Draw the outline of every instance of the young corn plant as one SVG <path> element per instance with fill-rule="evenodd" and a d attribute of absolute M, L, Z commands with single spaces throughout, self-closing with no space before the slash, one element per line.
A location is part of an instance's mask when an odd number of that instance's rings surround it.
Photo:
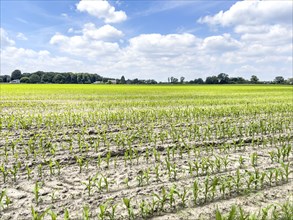
<path fill-rule="evenodd" d="M 258 156 L 256 152 L 254 152 L 253 154 L 252 152 L 251 159 L 251 165 L 254 167 L 258 166 L 257 165 Z"/>
<path fill-rule="evenodd" d="M 47 213 L 51 216 L 51 220 L 57 220 L 57 216 L 58 217 L 56 213 L 51 209 L 50 210 L 49 209 Z"/>
<path fill-rule="evenodd" d="M 65 208 L 64 213 L 64 220 L 69 220 L 70 218 L 69 212 L 67 208 Z"/>
<path fill-rule="evenodd" d="M 40 201 L 40 195 L 41 183 L 39 182 L 35 182 L 35 185 L 33 190 L 35 198 L 36 205 L 38 206 Z"/>
<path fill-rule="evenodd" d="M 41 213 L 38 213 L 33 207 L 32 205 L 31 208 L 32 220 L 42 220 L 46 217 L 45 216 L 47 213 L 49 209 L 48 209 Z"/>
<path fill-rule="evenodd" d="M 20 164 L 14 164 L 12 169 L 10 169 L 10 171 L 13 176 L 14 183 L 15 181 L 16 183 L 16 179 L 18 171 L 20 167 Z"/>
<path fill-rule="evenodd" d="M 131 198 L 124 198 L 122 199 L 124 204 L 127 209 L 128 215 L 128 219 L 130 220 L 134 219 L 134 212 L 132 206 L 130 202 L 131 202 Z"/>
<path fill-rule="evenodd" d="M 164 211 L 164 207 L 168 199 L 168 197 L 167 193 L 164 186 L 163 188 L 162 186 L 161 195 L 161 196 L 158 194 L 153 193 L 153 194 L 158 200 L 159 205 L 160 203 L 160 210 L 163 211 Z"/>
<path fill-rule="evenodd" d="M 178 194 L 178 192 L 176 188 L 176 185 L 173 185 L 171 188 L 169 193 L 168 196 L 170 206 L 171 210 L 173 207 L 174 202 L 175 204 L 175 197 L 174 199 L 175 194 Z"/>
<path fill-rule="evenodd" d="M 286 181 L 287 182 L 289 182 L 289 176 L 291 172 L 289 168 L 290 168 L 290 163 L 288 163 L 286 164 L 282 162 L 281 165 L 283 169 L 284 175 L 285 173 Z"/>
<path fill-rule="evenodd" d="M 103 204 L 103 203 L 99 205 L 99 210 L 98 219 L 103 220 L 105 219 L 107 215 L 107 212 L 108 204 L 106 203 Z"/>
<path fill-rule="evenodd" d="M 4 210 L 4 205 L 6 205 L 6 209 L 9 205 L 9 204 L 13 203 L 12 202 L 9 196 L 7 195 L 6 190 L 2 190 L 0 196 L 0 208 L 3 208 Z"/>
<path fill-rule="evenodd" d="M 1 164 L 0 169 L 1 172 L 3 177 L 3 182 L 6 183 L 7 177 L 9 173 L 6 167 L 5 168 L 5 164 Z"/>
<path fill-rule="evenodd" d="M 90 209 L 88 205 L 85 205 L 83 208 L 83 219 L 86 220 L 90 220 Z"/>
<path fill-rule="evenodd" d="M 93 177 L 89 176 L 88 178 L 88 182 L 82 182 L 82 184 L 83 184 L 87 187 L 84 189 L 88 191 L 88 195 L 89 197 L 91 196 L 91 192 L 92 192 L 94 185 L 95 187 L 96 180 L 96 176 Z"/>
<path fill-rule="evenodd" d="M 111 207 L 111 211 L 107 211 L 109 212 L 107 213 L 110 220 L 115 220 L 116 219 L 115 215 L 117 206 L 119 205 L 117 204 L 113 204 L 115 205 L 111 205 L 110 209 Z"/>
<path fill-rule="evenodd" d="M 75 158 L 77 163 L 79 167 L 79 173 L 83 172 L 82 171 L 82 168 L 84 164 L 84 160 L 82 156 L 80 157 L 76 156 Z"/>
<path fill-rule="evenodd" d="M 27 179 L 30 180 L 31 178 L 32 169 L 30 169 L 28 165 L 25 166 L 27 173 Z"/>
<path fill-rule="evenodd" d="M 212 199 L 214 199 L 216 191 L 216 188 L 219 182 L 219 178 L 217 176 L 215 177 L 214 178 L 212 182 L 210 187 L 212 194 Z"/>
<path fill-rule="evenodd" d="M 183 187 L 183 192 L 182 193 L 178 192 L 176 192 L 176 193 L 181 200 L 181 203 L 182 207 L 186 207 L 187 197 L 188 189 L 185 187 Z"/>
<path fill-rule="evenodd" d="M 148 217 L 146 216 L 148 216 L 150 211 L 149 210 L 148 204 L 144 201 L 146 200 L 142 200 L 140 204 L 139 205 L 141 217 L 144 219 Z"/>
<path fill-rule="evenodd" d="M 192 186 L 193 198 L 194 205 L 198 204 L 197 203 L 198 196 L 199 190 L 199 186 L 197 180 L 195 180 Z"/>
<path fill-rule="evenodd" d="M 161 181 L 160 176 L 159 165 L 158 163 L 155 167 L 155 171 L 156 179 L 157 182 Z"/>

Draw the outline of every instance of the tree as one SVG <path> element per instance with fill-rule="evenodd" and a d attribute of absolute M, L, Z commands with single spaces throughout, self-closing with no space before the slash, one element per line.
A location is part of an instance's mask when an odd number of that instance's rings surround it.
<path fill-rule="evenodd" d="M 3 81 L 2 82 L 6 83 L 10 82 L 11 78 L 9 75 L 5 75 L 1 76 L 1 77 Z"/>
<path fill-rule="evenodd" d="M 23 77 L 20 79 L 20 83 L 29 83 L 30 81 L 29 77 Z"/>
<path fill-rule="evenodd" d="M 70 73 L 71 81 L 71 83 L 75 84 L 76 82 L 77 84 L 77 75 L 73 73 Z"/>
<path fill-rule="evenodd" d="M 204 84 L 204 82 L 202 78 L 197 78 L 199 79 L 195 79 L 194 82 L 196 84 Z"/>
<path fill-rule="evenodd" d="M 21 77 L 21 71 L 19 70 L 14 70 L 11 74 L 11 80 L 14 80 L 22 78 Z"/>
<path fill-rule="evenodd" d="M 41 78 L 41 82 L 46 83 L 52 83 L 52 82 L 54 75 L 53 73 L 44 73 Z"/>
<path fill-rule="evenodd" d="M 221 72 L 218 76 L 219 83 L 221 84 L 225 84 L 229 83 L 229 78 L 228 74 L 222 73 Z"/>
<path fill-rule="evenodd" d="M 126 84 L 126 81 L 124 75 L 122 75 L 120 80 L 120 84 Z"/>
<path fill-rule="evenodd" d="M 183 84 L 185 77 L 181 76 L 180 79 L 180 83 Z"/>
<path fill-rule="evenodd" d="M 208 78 L 207 76 L 205 83 L 208 84 L 218 84 L 219 82 L 219 80 L 217 76 L 209 76 Z"/>
<path fill-rule="evenodd" d="M 65 83 L 65 76 L 64 76 L 60 74 L 57 74 L 53 77 L 52 82 L 55 83 L 61 84 Z"/>
<path fill-rule="evenodd" d="M 172 77 L 170 78 L 170 82 L 176 84 L 174 83 L 178 83 L 178 78 Z"/>
<path fill-rule="evenodd" d="M 91 82 L 89 75 L 90 74 L 85 73 L 83 74 L 82 75 L 82 82 L 85 84 L 90 84 Z"/>
<path fill-rule="evenodd" d="M 67 84 L 71 83 L 71 78 L 70 73 L 65 73 L 61 74 L 64 76 L 64 83 L 68 83 Z"/>
<path fill-rule="evenodd" d="M 253 75 L 252 74 L 250 81 L 250 82 L 254 84 L 258 83 L 259 80 L 257 76 Z"/>
<path fill-rule="evenodd" d="M 286 80 L 287 84 L 293 85 L 293 78 L 289 78 Z"/>
<path fill-rule="evenodd" d="M 279 84 L 284 84 L 285 82 L 285 81 L 284 77 L 280 76 L 277 76 L 276 78 L 275 76 L 274 83 Z"/>
<path fill-rule="evenodd" d="M 32 74 L 29 78 L 29 82 L 32 83 L 40 83 L 41 81 L 41 80 L 40 76 L 34 73 L 35 74 Z"/>

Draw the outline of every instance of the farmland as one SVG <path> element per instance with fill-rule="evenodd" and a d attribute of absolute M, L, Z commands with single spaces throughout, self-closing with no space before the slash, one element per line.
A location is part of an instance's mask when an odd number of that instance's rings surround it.
<path fill-rule="evenodd" d="M 225 219 L 230 215 L 231 219 L 289 219 L 293 209 L 292 156 L 293 130 L 293 86 L 244 85 L 228 86 L 190 86 L 84 85 L 3 85 L 1 85 L 0 187 L 0 219 L 146 219 Z"/>

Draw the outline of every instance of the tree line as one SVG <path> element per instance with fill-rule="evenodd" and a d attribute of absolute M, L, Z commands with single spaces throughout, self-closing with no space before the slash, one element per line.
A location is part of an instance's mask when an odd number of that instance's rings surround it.
<path fill-rule="evenodd" d="M 19 70 L 15 70 L 9 75 L 0 75 L 0 82 L 9 83 L 9 82 L 32 83 L 45 83 L 68 84 L 82 84 L 101 83 L 105 83 L 112 84 L 110 83 L 121 84 L 157 84 L 157 80 L 151 79 L 146 80 L 137 78 L 133 79 L 127 79 L 123 76 L 119 79 L 104 77 L 98 74 L 87 73 L 57 72 L 47 72 L 39 71 L 32 73 L 23 73 Z M 158 83 L 167 84 L 165 83 L 172 84 L 259 84 L 263 83 L 280 84 L 293 84 L 293 77 L 286 80 L 281 76 L 276 76 L 274 80 L 265 82 L 260 80 L 256 75 L 252 75 L 250 79 L 248 80 L 241 77 L 229 77 L 229 75 L 225 73 L 219 73 L 221 74 L 206 77 L 206 79 L 198 78 L 189 81 L 185 81 L 185 77 L 176 78 L 172 76 L 168 78 L 168 82 L 160 82 Z"/>

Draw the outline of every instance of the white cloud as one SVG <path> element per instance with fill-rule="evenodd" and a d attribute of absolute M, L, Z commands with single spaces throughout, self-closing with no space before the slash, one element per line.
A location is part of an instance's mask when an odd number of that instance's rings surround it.
<path fill-rule="evenodd" d="M 83 30 L 82 29 L 83 34 L 85 37 L 97 40 L 113 40 L 121 38 L 124 34 L 119 30 L 110 25 L 105 25 L 97 29 L 95 25 L 92 23 L 87 23 L 86 25 L 85 23 Z"/>
<path fill-rule="evenodd" d="M 255 42 L 260 43 L 264 45 L 283 45 L 285 44 L 290 45 L 291 42 L 292 44 L 292 38 L 293 36 L 292 31 L 292 26 L 291 28 L 285 25 L 266 25 L 258 27 L 262 30 L 261 32 L 255 31 L 251 31 L 250 27 L 243 28 L 246 29 L 250 29 L 246 31 L 242 30 L 238 27 L 236 29 L 237 32 L 242 34 L 241 36 L 241 40 L 248 42 Z"/>
<path fill-rule="evenodd" d="M 166 58 L 167 57 L 175 57 L 183 55 L 181 54 L 191 53 L 196 50 L 196 46 L 199 41 L 195 36 L 191 34 L 184 33 L 182 34 L 171 34 L 167 35 L 155 34 L 144 34 L 134 37 L 129 40 L 129 46 L 125 50 L 129 53 L 138 53 L 143 56 L 150 57 L 155 59 L 158 57 Z"/>
<path fill-rule="evenodd" d="M 14 41 L 8 37 L 8 33 L 2 28 L 0 28 L 1 44 L 1 50 L 2 48 L 2 47 L 11 46 L 15 44 L 15 41 Z"/>
<path fill-rule="evenodd" d="M 206 23 L 212 25 L 231 26 L 242 25 L 246 25 L 250 26 L 259 25 L 264 23 L 269 24 L 292 24 L 292 1 L 256 1 L 246 0 L 244 1 L 236 2 L 229 10 L 225 11 L 221 11 L 213 16 L 206 16 L 199 19 L 198 22 L 202 23 Z"/>
<path fill-rule="evenodd" d="M 204 39 L 202 44 L 201 46 L 201 50 L 210 53 L 214 53 L 219 52 L 217 53 L 222 53 L 230 51 L 234 51 L 241 48 L 242 44 L 240 42 L 232 38 L 230 34 L 224 34 L 220 36 L 211 36 Z"/>
<path fill-rule="evenodd" d="M 16 37 L 17 37 L 17 39 L 26 41 L 27 40 L 29 39 L 22 33 L 18 33 Z"/>
<path fill-rule="evenodd" d="M 60 57 L 52 55 L 49 51 L 45 50 L 37 51 L 29 49 L 19 48 L 12 46 L 10 46 L 3 49 L 1 47 L 1 74 L 9 74 L 15 69 L 19 69 L 23 72 L 34 72 L 39 70 L 46 71 L 72 71 L 73 68 L 78 70 L 78 69 L 82 64 L 82 62 L 71 58 L 65 57 Z"/>
<path fill-rule="evenodd" d="M 84 36 L 76 36 L 70 37 L 57 33 L 51 38 L 50 42 L 52 45 L 56 45 L 59 46 L 60 50 L 69 54 L 81 57 L 85 57 L 90 59 L 94 59 L 98 57 L 99 56 L 105 56 L 110 55 L 119 51 L 119 45 L 116 43 L 107 42 L 101 41 L 93 41 L 83 37 Z"/>
<path fill-rule="evenodd" d="M 98 0 L 82 0 L 76 5 L 78 10 L 82 12 L 86 12 L 91 15 L 104 20 L 104 22 L 109 23 L 118 23 L 126 20 L 127 18 L 127 14 L 123 11 L 118 11 L 106 1 Z"/>
<path fill-rule="evenodd" d="M 71 36 L 71 37 L 63 35 L 59 33 L 55 34 L 51 39 L 50 44 L 58 46 L 61 51 L 77 56 L 83 57 L 87 57 L 90 59 L 94 59 L 100 56 L 105 56 L 110 55 L 114 53 L 119 53 L 119 45 L 115 42 L 110 42 L 113 40 L 123 36 L 123 33 L 115 28 L 109 25 L 105 25 L 100 28 L 96 28 L 93 23 L 88 23 L 84 25 L 82 31 L 82 35 Z"/>

